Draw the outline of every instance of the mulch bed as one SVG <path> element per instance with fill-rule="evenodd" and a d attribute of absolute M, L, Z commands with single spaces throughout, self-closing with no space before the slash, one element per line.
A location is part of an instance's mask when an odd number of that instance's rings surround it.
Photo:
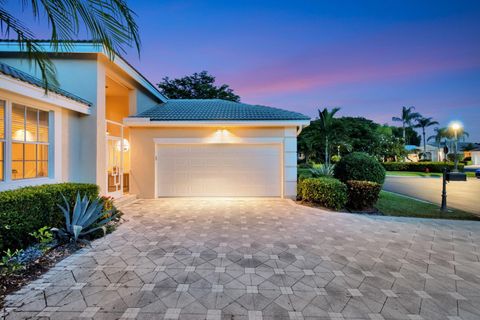
<path fill-rule="evenodd" d="M 46 252 L 42 257 L 26 265 L 25 268 L 8 274 L 0 274 L 0 310 L 4 305 L 4 300 L 7 295 L 19 289 L 26 284 L 37 279 L 57 263 L 81 248 L 82 247 L 71 243 L 66 244 L 62 244 L 55 247 Z"/>

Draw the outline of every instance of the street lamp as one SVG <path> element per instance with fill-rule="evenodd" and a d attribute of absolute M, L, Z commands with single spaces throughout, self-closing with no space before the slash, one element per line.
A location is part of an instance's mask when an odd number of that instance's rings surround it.
<path fill-rule="evenodd" d="M 453 172 L 458 172 L 458 131 L 462 128 L 462 124 L 459 122 L 455 121 L 451 123 L 450 123 L 449 127 L 450 127 L 452 131 L 453 129 L 455 142 L 454 155 L 454 167 Z"/>

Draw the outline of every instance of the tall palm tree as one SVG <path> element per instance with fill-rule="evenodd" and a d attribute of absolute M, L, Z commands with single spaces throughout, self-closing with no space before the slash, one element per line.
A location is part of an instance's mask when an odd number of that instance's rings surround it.
<path fill-rule="evenodd" d="M 447 138 L 447 128 L 443 128 L 436 127 L 434 130 L 435 134 L 427 138 L 427 141 L 429 141 L 433 140 L 438 148 L 440 148 L 442 142 L 442 138 L 443 139 Z"/>
<path fill-rule="evenodd" d="M 428 127 L 440 124 L 436 121 L 433 121 L 433 118 L 431 117 L 420 117 L 416 119 L 416 123 L 415 126 L 416 128 L 420 128 L 422 129 L 423 143 L 424 151 L 424 155 L 426 152 L 426 136 L 425 129 Z"/>
<path fill-rule="evenodd" d="M 330 133 L 333 122 L 334 117 L 336 113 L 341 109 L 339 108 L 334 108 L 329 112 L 327 108 L 324 108 L 322 111 L 319 109 L 320 128 L 325 138 L 325 164 L 328 165 L 330 164 L 329 147 L 329 141 Z"/>
<path fill-rule="evenodd" d="M 392 117 L 392 121 L 402 122 L 402 128 L 403 138 L 405 142 L 406 143 L 407 143 L 406 138 L 406 128 L 412 126 L 412 121 L 416 120 L 416 119 L 421 117 L 420 113 L 414 112 L 415 108 L 414 106 L 408 107 L 408 108 L 404 106 L 402 108 L 402 112 L 400 117 Z"/>
<path fill-rule="evenodd" d="M 441 149 L 442 140 L 445 139 L 445 144 L 447 144 L 447 140 L 448 136 L 447 137 L 448 128 L 442 127 L 435 127 L 434 130 L 435 134 L 427 138 L 427 141 L 431 141 L 432 140 L 434 141 L 437 148 L 437 156 L 439 151 L 440 147 Z"/>
<path fill-rule="evenodd" d="M 58 51 L 61 43 L 63 48 L 70 49 L 74 41 L 78 38 L 81 29 L 85 29 L 93 41 L 103 46 L 112 60 L 115 53 L 125 52 L 125 46 L 135 46 L 138 53 L 140 49 L 140 40 L 134 12 L 128 7 L 126 1 L 122 0 L 26 0 L 20 1 L 23 11 L 31 9 L 35 20 L 46 18 L 51 30 L 50 38 L 53 50 Z M 0 0 L 0 35 L 17 42 L 26 53 L 29 59 L 37 65 L 41 73 L 46 91 L 50 85 L 58 85 L 55 67 L 42 47 L 38 42 L 32 29 L 28 28 L 24 23 L 15 17 L 13 12 L 6 7 L 6 0 Z"/>

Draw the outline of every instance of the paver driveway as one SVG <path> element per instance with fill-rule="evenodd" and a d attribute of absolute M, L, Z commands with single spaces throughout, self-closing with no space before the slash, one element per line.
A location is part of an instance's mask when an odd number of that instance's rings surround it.
<path fill-rule="evenodd" d="M 94 243 L 92 249 L 85 249 L 63 261 L 41 279 L 8 298 L 8 319 L 31 317 L 116 319 L 121 318 L 154 319 L 386 319 L 480 319 L 480 222 L 422 220 L 365 216 L 328 212 L 297 206 L 290 202 L 281 200 L 176 199 L 172 200 L 141 200 L 124 208 L 128 221 L 114 233 Z"/>

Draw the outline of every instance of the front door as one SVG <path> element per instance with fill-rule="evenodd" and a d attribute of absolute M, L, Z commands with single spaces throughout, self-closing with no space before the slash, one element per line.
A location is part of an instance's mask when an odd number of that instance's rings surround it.
<path fill-rule="evenodd" d="M 121 139 L 120 137 L 107 136 L 107 187 L 108 195 L 112 196 L 115 198 L 122 196 L 123 182 L 123 165 Z"/>

